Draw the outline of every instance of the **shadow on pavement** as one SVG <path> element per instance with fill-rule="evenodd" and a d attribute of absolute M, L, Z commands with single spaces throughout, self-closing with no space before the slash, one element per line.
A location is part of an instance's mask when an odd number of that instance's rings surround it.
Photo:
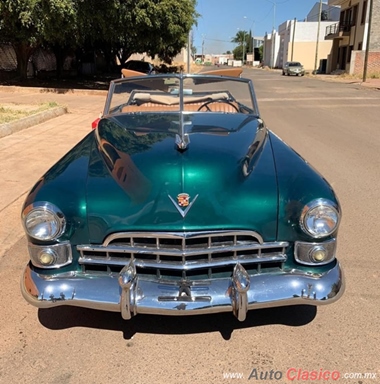
<path fill-rule="evenodd" d="M 315 318 L 317 311 L 316 306 L 298 305 L 283 307 L 253 310 L 248 312 L 247 318 L 244 322 L 240 322 L 230 313 L 193 316 L 170 316 L 148 315 L 138 315 L 127 321 L 123 320 L 119 313 L 108 312 L 67 306 L 58 307 L 49 309 L 39 309 L 38 316 L 40 323 L 45 327 L 52 330 L 58 330 L 76 327 L 84 327 L 118 331 L 122 332 L 125 339 L 130 339 L 137 333 L 159 334 L 168 335 L 219 332 L 225 341 L 230 339 L 234 330 L 269 325 L 278 324 L 296 327 L 308 324 Z"/>

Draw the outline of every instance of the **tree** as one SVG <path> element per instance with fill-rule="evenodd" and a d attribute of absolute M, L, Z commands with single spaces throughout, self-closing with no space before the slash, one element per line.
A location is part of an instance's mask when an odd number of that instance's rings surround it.
<path fill-rule="evenodd" d="M 120 33 L 117 43 L 119 50 L 122 54 L 119 58 L 122 63 L 133 53 L 140 52 L 145 52 L 153 58 L 156 54 L 164 61 L 170 63 L 172 58 L 179 53 L 187 43 L 189 31 L 196 22 L 198 15 L 195 9 L 196 4 L 196 0 L 120 0 L 120 12 L 119 29 Z"/>
<path fill-rule="evenodd" d="M 3 0 L 0 4 L 0 27 L 2 40 L 11 43 L 15 51 L 17 59 L 17 69 L 19 76 L 24 80 L 27 76 L 27 67 L 29 59 L 36 48 L 42 45 L 51 45 L 57 52 L 57 48 L 70 41 L 72 45 L 75 43 L 76 17 L 76 0 Z"/>
<path fill-rule="evenodd" d="M 5 42 L 11 43 L 15 51 L 17 62 L 17 70 L 21 78 L 26 78 L 28 61 L 31 55 L 40 42 L 41 38 L 39 33 L 40 29 L 40 21 L 38 17 L 38 0 L 2 0 L 0 3 L 0 23 L 1 39 Z"/>
<path fill-rule="evenodd" d="M 145 52 L 152 57 L 156 55 L 168 62 L 187 44 L 188 34 L 191 28 L 196 22 L 198 15 L 195 10 L 196 0 L 111 0 L 104 2 L 92 0 L 79 1 L 78 12 L 78 19 L 80 34 L 85 37 L 84 46 L 98 48 L 111 54 L 115 54 L 121 63 L 125 62 L 132 53 Z"/>
<path fill-rule="evenodd" d="M 28 60 L 35 49 L 39 46 L 51 47 L 57 56 L 57 67 L 61 68 L 66 48 L 101 49 L 107 58 L 117 54 L 122 64 L 132 53 L 145 52 L 152 57 L 156 54 L 166 62 L 170 63 L 172 58 L 187 44 L 188 34 L 191 28 L 196 22 L 198 15 L 195 9 L 196 0 L 109 0 L 105 1 L 91 0 L 0 0 L 0 30 L 3 41 L 10 42 L 15 50 L 18 63 L 18 73 L 22 78 L 26 78 Z"/>
<path fill-rule="evenodd" d="M 259 48 L 260 62 L 263 60 L 264 49 L 264 45 L 261 45 Z"/>
<path fill-rule="evenodd" d="M 244 30 L 239 30 L 234 38 L 230 41 L 234 43 L 241 44 L 233 50 L 234 58 L 236 60 L 244 60 L 243 53 L 244 51 L 244 56 L 246 55 L 247 51 L 248 43 L 250 39 L 250 36 L 248 32 Z"/>
<path fill-rule="evenodd" d="M 76 0 L 40 0 L 38 9 L 40 20 L 44 20 L 40 25 L 41 45 L 51 48 L 54 53 L 56 58 L 57 74 L 57 78 L 60 78 L 65 58 L 68 50 L 79 44 L 78 15 L 78 4 Z"/>

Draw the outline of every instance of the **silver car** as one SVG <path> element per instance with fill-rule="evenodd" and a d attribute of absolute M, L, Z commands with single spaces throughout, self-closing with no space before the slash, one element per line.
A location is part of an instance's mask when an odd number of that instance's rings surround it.
<path fill-rule="evenodd" d="M 298 75 L 304 76 L 305 72 L 303 65 L 299 62 L 286 62 L 284 66 L 283 65 L 282 75 L 295 75 L 300 76 Z"/>

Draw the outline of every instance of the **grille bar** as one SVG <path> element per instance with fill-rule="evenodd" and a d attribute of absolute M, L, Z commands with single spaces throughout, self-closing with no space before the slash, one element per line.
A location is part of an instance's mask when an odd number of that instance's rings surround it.
<path fill-rule="evenodd" d="M 278 255 L 256 258 L 242 257 L 232 258 L 222 258 L 215 261 L 194 261 L 190 262 L 188 261 L 177 263 L 179 262 L 151 262 L 134 258 L 136 267 L 146 268 L 169 269 L 193 270 L 203 268 L 212 268 L 230 265 L 234 265 L 238 262 L 246 264 L 252 264 L 276 262 L 286 262 L 286 254 Z M 80 257 L 79 263 L 85 265 L 102 265 L 106 264 L 112 266 L 124 266 L 129 262 L 130 258 L 121 258 L 109 257 L 105 258 L 99 257 L 90 257 L 85 255 Z"/>
<path fill-rule="evenodd" d="M 149 254 L 153 254 L 151 253 L 162 255 L 183 257 L 199 255 L 207 253 L 208 254 L 214 254 L 224 252 L 234 252 L 254 250 L 260 251 L 263 249 L 267 250 L 286 247 L 289 244 L 285 242 L 274 242 L 272 243 L 265 243 L 264 245 L 258 244 L 229 246 L 211 247 L 210 246 L 202 250 L 196 249 L 189 249 L 183 248 L 178 250 L 166 248 L 159 248 L 135 246 L 124 246 L 120 245 L 116 246 L 111 245 L 107 246 L 100 246 L 82 245 L 77 247 L 78 251 L 98 253 L 100 252 L 113 253 L 131 253 L 140 255 Z"/>
<path fill-rule="evenodd" d="M 157 276 L 163 270 L 193 271 L 198 269 L 227 267 L 234 265 L 238 262 L 246 265 L 257 265 L 258 270 L 261 270 L 261 264 L 283 264 L 286 260 L 286 254 L 287 242 L 272 242 L 264 243 L 260 235 L 255 232 L 247 231 L 210 231 L 212 232 L 146 233 L 119 233 L 110 235 L 102 245 L 80 245 L 76 247 L 80 253 L 79 263 L 85 266 L 109 266 L 121 267 L 127 264 L 130 260 L 134 260 L 137 267 L 157 270 Z"/>

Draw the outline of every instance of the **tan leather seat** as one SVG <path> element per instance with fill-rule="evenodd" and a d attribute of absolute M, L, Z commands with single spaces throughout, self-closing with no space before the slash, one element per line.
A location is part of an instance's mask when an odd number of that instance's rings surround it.
<path fill-rule="evenodd" d="M 161 112 L 170 111 L 179 111 L 179 105 L 168 105 L 149 103 L 143 103 L 145 104 L 137 105 L 129 105 L 122 108 L 122 112 L 126 113 L 137 112 L 148 112 L 163 111 Z"/>
<path fill-rule="evenodd" d="M 194 111 L 207 112 L 209 108 L 209 110 L 213 112 L 236 113 L 237 111 L 233 106 L 227 103 L 221 102 L 212 102 L 207 105 L 207 107 L 202 103 L 192 103 L 184 104 L 184 111 Z M 179 104 L 172 105 L 168 105 L 148 102 L 140 105 L 130 105 L 123 107 L 122 112 L 126 113 L 139 112 L 152 112 L 179 111 Z"/>
<path fill-rule="evenodd" d="M 230 103 L 221 102 L 213 102 L 208 104 L 199 110 L 201 111 L 199 112 L 210 110 L 213 112 L 235 113 L 237 113 L 237 110 L 230 104 L 236 105 L 237 109 L 238 107 L 235 103 L 228 104 Z"/>

